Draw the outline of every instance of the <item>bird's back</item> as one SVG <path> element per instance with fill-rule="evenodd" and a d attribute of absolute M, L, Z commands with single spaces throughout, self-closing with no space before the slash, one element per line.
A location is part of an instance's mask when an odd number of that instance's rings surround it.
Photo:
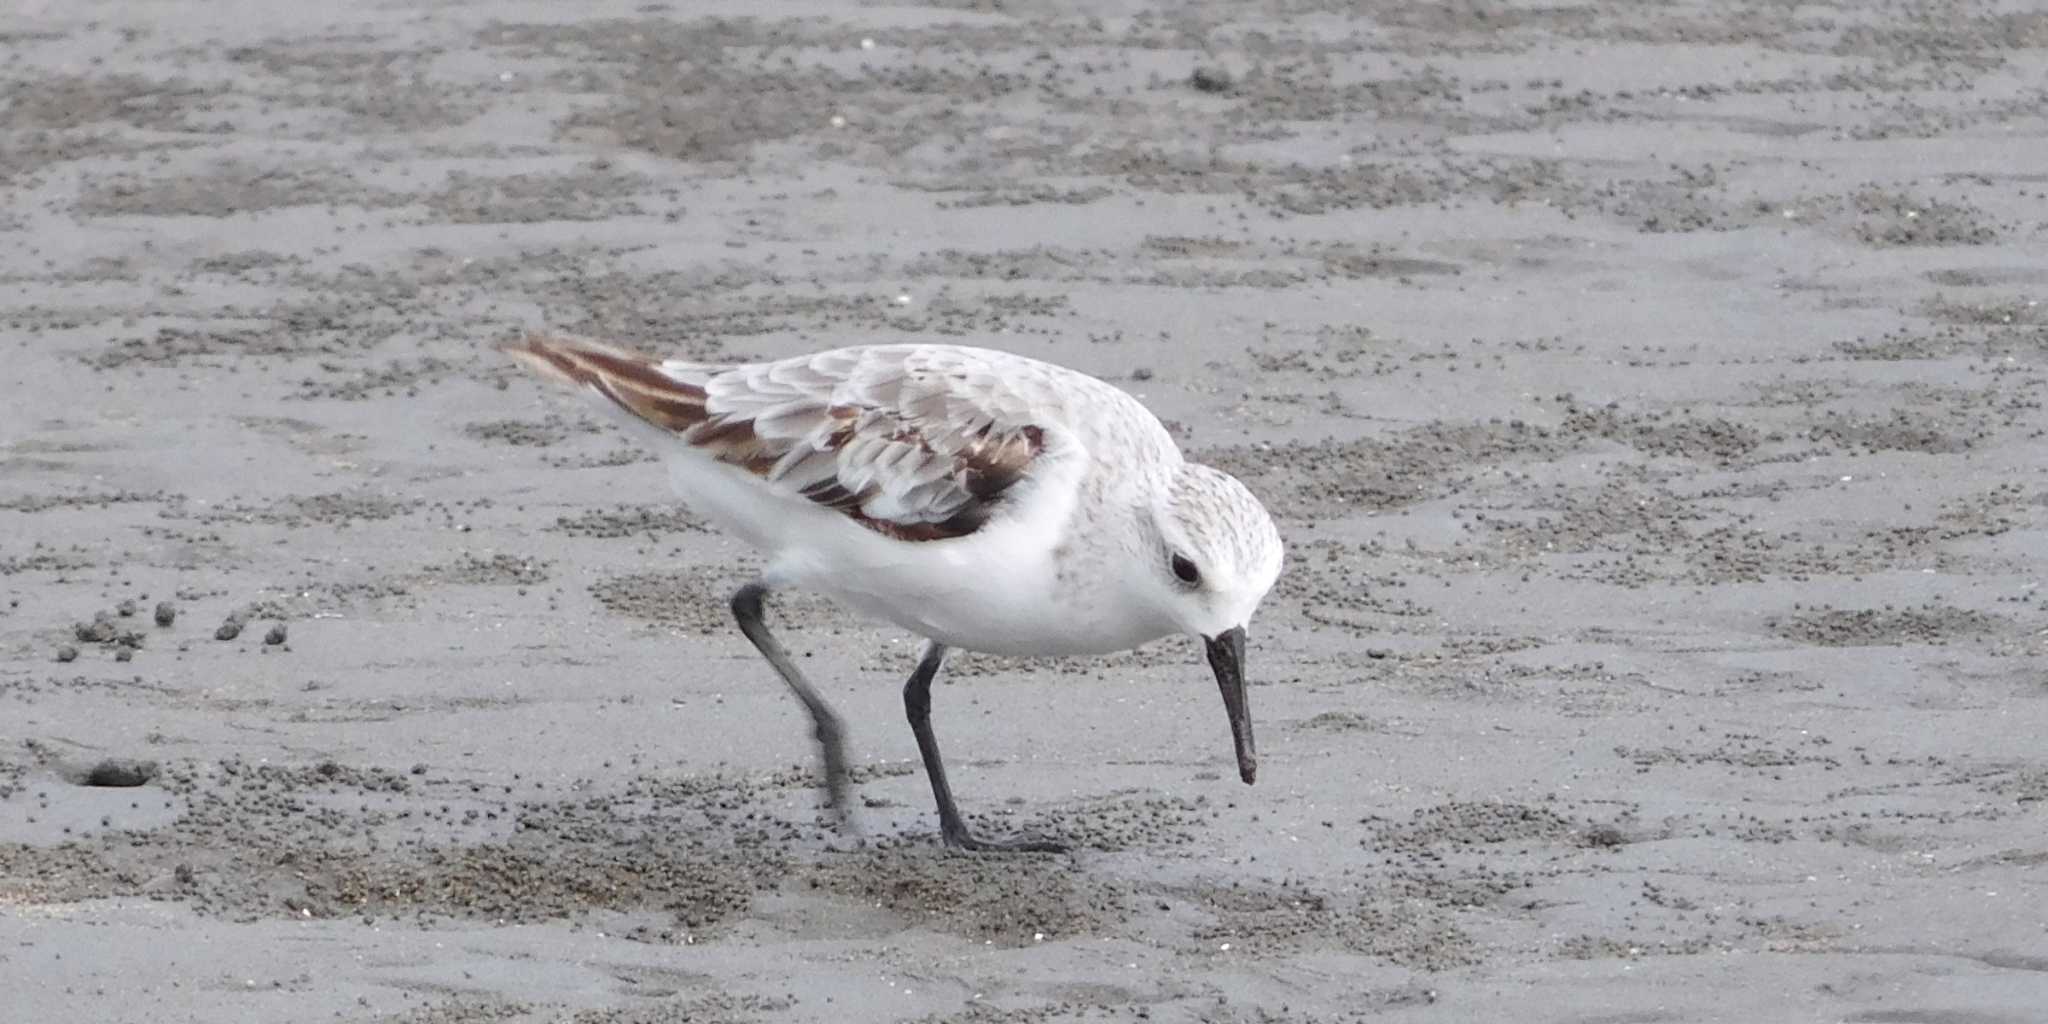
<path fill-rule="evenodd" d="M 907 344 L 840 348 L 766 362 L 723 364 L 666 361 L 583 342 L 533 337 L 509 347 L 511 354 L 546 374 L 588 388 L 667 439 L 670 457 L 740 469 L 762 489 L 761 497 L 830 508 L 876 533 L 911 542 L 962 538 L 1020 504 L 1033 488 L 1054 484 L 1114 489 L 1147 487 L 1180 464 L 1180 453 L 1158 420 L 1129 394 L 1088 375 L 1028 357 L 967 346 Z M 1116 466 L 1103 465 L 1102 453 L 1118 452 Z"/>
<path fill-rule="evenodd" d="M 822 401 L 832 405 L 894 410 L 902 420 L 954 430 L 986 420 L 1000 428 L 1030 425 L 1063 433 L 1086 450 L 1140 443 L 1176 450 L 1160 422 L 1131 395 L 1088 374 L 1014 353 L 968 346 L 931 344 L 894 344 L 840 348 L 764 362 L 719 365 L 668 360 L 659 365 L 666 374 L 705 386 L 715 405 L 735 411 L 766 408 L 794 401 Z"/>

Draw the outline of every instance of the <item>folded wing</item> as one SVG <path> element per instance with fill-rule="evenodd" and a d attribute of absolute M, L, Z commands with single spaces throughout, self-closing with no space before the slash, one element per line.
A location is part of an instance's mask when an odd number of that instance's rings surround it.
<path fill-rule="evenodd" d="M 1047 432 L 1004 399 L 994 377 L 913 345 L 842 349 L 774 362 L 725 367 L 674 363 L 587 342 L 532 336 L 506 347 L 507 353 L 546 376 L 591 390 L 712 458 L 748 472 L 779 493 L 839 511 L 868 529 L 909 542 L 965 537 L 983 527 L 1046 454 Z"/>

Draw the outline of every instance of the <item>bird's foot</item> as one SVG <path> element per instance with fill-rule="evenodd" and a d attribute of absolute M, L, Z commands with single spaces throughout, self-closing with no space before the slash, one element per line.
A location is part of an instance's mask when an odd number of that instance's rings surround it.
<path fill-rule="evenodd" d="M 1063 853 L 1069 851 L 1067 844 L 1042 837 L 1027 834 L 1001 839 L 985 839 L 968 832 L 964 826 L 943 829 L 943 840 L 948 847 L 971 852 L 1028 852 Z"/>
<path fill-rule="evenodd" d="M 852 807 L 848 783 L 843 776 L 835 776 L 827 779 L 825 808 L 829 816 L 837 823 L 843 825 L 851 824 L 853 818 Z"/>
<path fill-rule="evenodd" d="M 828 814 L 837 826 L 850 830 L 856 829 L 852 808 L 850 772 L 841 747 L 834 736 L 834 741 L 821 743 L 822 764 L 826 794 L 826 808 Z"/>
<path fill-rule="evenodd" d="M 857 841 L 862 833 L 858 820 L 848 808 L 843 805 L 829 805 L 825 810 L 824 824 L 826 828 Z"/>

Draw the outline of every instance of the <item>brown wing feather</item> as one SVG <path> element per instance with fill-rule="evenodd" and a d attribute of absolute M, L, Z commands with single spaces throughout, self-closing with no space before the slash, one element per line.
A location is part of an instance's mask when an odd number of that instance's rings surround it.
<path fill-rule="evenodd" d="M 804 499 L 838 511 L 871 530 L 910 542 L 965 537 L 986 524 L 1009 489 L 1022 480 L 1045 447 L 1045 432 L 1036 425 L 999 425 L 985 416 L 978 430 L 964 435 L 946 433 L 945 396 L 924 395 L 915 403 L 808 402 L 798 395 L 771 394 L 742 409 L 718 411 L 709 388 L 670 376 L 652 357 L 589 343 L 532 335 L 503 349 L 544 376 L 592 389 L 644 421 L 677 434 L 682 441 Z M 913 484 L 891 493 L 884 485 L 892 471 Z M 758 429 L 769 415 L 777 417 L 775 426 Z"/>
<path fill-rule="evenodd" d="M 574 385 L 591 387 L 629 412 L 654 425 L 679 432 L 705 422 L 708 416 L 704 388 L 676 380 L 660 371 L 655 361 L 641 355 L 588 343 L 569 342 L 531 334 L 520 341 L 503 346 L 502 350 L 540 374 Z"/>

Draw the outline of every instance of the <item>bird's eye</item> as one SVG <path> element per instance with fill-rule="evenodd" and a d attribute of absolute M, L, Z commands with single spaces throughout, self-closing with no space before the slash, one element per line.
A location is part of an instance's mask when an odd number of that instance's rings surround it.
<path fill-rule="evenodd" d="M 1174 554 L 1171 559 L 1171 568 L 1175 576 L 1182 582 L 1189 585 L 1199 584 L 1200 578 L 1199 570 L 1191 560 L 1181 554 Z"/>

